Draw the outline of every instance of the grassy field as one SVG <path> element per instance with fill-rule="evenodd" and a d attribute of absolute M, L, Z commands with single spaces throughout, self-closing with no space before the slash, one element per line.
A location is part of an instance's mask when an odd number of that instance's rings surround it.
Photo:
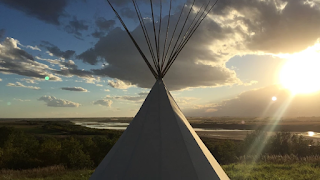
<path fill-rule="evenodd" d="M 256 165 L 244 164 L 236 164 L 224 165 L 223 167 L 226 172 L 230 178 L 230 179 L 235 180 L 320 180 L 320 168 L 314 164 L 273 164 L 269 163 L 267 164 L 263 164 Z"/>
<path fill-rule="evenodd" d="M 313 164 L 268 164 L 262 163 L 264 164 L 249 165 L 251 164 L 236 164 L 224 165 L 223 168 L 232 180 L 320 180 L 320 169 L 317 165 Z M 51 167 L 35 169 L 19 171 L 5 170 L 0 171 L 0 179 L 3 180 L 87 180 L 93 172 L 93 170 L 67 170 L 62 166 L 55 166 Z"/>
<path fill-rule="evenodd" d="M 3 180 L 88 180 L 91 175 L 93 172 L 93 170 L 68 170 L 66 169 L 62 166 L 53 166 L 51 167 L 41 168 L 26 170 L 19 171 L 9 170 L 0 170 L 0 179 Z"/>
<path fill-rule="evenodd" d="M 75 125 L 69 121 L 60 119 L 59 121 L 51 120 L 44 121 L 36 120 L 14 120 L 0 121 L 0 126 L 13 127 L 15 130 L 6 129 L 12 134 L 5 139 L 0 137 L 0 163 L 3 167 L 0 171 L 0 180 L 87 180 L 91 175 L 98 164 L 115 142 L 117 138 L 121 135 L 122 131 L 92 129 Z M 270 143 L 265 143 L 262 145 L 268 147 L 266 153 L 271 155 L 259 156 L 255 164 L 251 163 L 255 156 L 244 155 L 243 152 L 247 152 L 246 148 L 251 146 L 255 142 L 255 138 L 261 136 L 255 132 L 244 141 L 236 140 L 225 140 L 205 137 L 201 137 L 211 152 L 220 163 L 223 164 L 223 168 L 232 180 L 320 180 L 320 145 L 312 144 L 306 139 L 294 138 L 289 134 L 284 133 L 276 135 L 272 137 Z M 199 125 L 216 125 L 221 124 L 224 126 L 237 124 L 240 119 L 232 119 L 232 118 L 223 123 L 220 118 L 210 123 L 208 119 L 190 119 L 191 123 L 195 123 Z M 288 120 L 281 122 L 282 125 L 299 126 L 305 122 L 306 126 L 312 126 L 316 127 L 320 124 L 312 119 L 308 122 L 304 119 L 294 123 Z M 28 163 L 39 163 L 39 165 L 26 166 L 26 168 L 17 168 L 9 163 L 16 161 Z M 247 123 L 253 126 L 264 123 L 269 120 L 248 119 Z M 95 165 L 85 166 L 78 167 L 74 165 L 94 162 Z M 98 121 L 114 121 L 114 119 L 101 119 Z M 5 170 L 5 168 L 18 169 L 26 169 L 24 170 Z M 43 165 L 43 163 L 53 162 L 50 164 Z M 78 162 L 71 165 L 69 162 Z M 43 168 L 31 169 L 35 167 L 41 167 Z M 26 135 L 21 134 L 20 131 L 24 132 Z M 5 135 L 5 131 L 0 131 Z M 24 164 L 19 163 L 15 165 Z"/>

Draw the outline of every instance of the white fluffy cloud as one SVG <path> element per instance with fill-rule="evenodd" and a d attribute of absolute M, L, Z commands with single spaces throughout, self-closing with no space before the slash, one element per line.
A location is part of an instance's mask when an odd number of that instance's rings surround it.
<path fill-rule="evenodd" d="M 61 78 L 55 75 L 49 71 L 53 70 L 46 65 L 38 62 L 34 60 L 33 56 L 27 53 L 26 51 L 22 50 L 18 47 L 19 41 L 15 39 L 11 38 L 7 38 L 1 43 L 0 44 L 0 73 L 7 74 L 17 74 L 23 76 L 31 77 L 36 78 L 43 79 L 47 76 L 49 76 L 51 81 L 61 81 Z"/>
<path fill-rule="evenodd" d="M 70 101 L 56 98 L 57 97 L 51 96 L 43 96 L 38 99 L 40 101 L 44 101 L 48 107 L 79 107 L 80 105 L 81 104 Z"/>
<path fill-rule="evenodd" d="M 95 105 L 99 105 L 102 106 L 111 107 L 111 106 L 113 102 L 112 100 L 105 99 L 99 100 L 98 100 L 92 103 Z"/>
<path fill-rule="evenodd" d="M 127 89 L 131 87 L 132 85 L 129 83 L 127 83 L 118 79 L 114 79 L 116 80 L 108 80 L 108 85 L 114 88 L 119 89 Z"/>
<path fill-rule="evenodd" d="M 26 48 L 28 48 L 34 50 L 41 51 L 41 49 L 36 46 L 27 45 Z"/>
<path fill-rule="evenodd" d="M 82 70 L 78 69 L 78 66 L 71 60 L 66 61 L 62 59 L 48 59 L 42 58 L 38 56 L 33 57 L 33 56 L 20 48 L 19 47 L 20 44 L 18 40 L 11 38 L 7 38 L 2 42 L 0 44 L 0 73 L 7 74 L 16 74 L 32 78 L 34 83 L 34 80 L 44 80 L 47 75 L 50 79 L 50 81 L 63 81 L 59 76 L 63 76 L 68 77 L 77 76 L 86 80 L 91 81 L 97 79 L 96 77 L 93 77 L 93 73 L 90 71 Z M 51 68 L 47 65 L 35 60 L 45 61 L 50 63 L 50 65 L 59 65 L 60 69 Z M 28 81 L 26 82 L 30 83 L 33 81 Z"/>
<path fill-rule="evenodd" d="M 19 87 L 32 89 L 37 90 L 42 89 L 40 87 L 30 86 L 26 86 L 19 82 L 15 82 L 17 83 L 8 83 L 7 86 L 15 87 Z"/>

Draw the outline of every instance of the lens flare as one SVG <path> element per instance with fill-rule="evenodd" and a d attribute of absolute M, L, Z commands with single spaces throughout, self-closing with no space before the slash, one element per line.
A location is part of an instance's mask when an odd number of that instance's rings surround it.
<path fill-rule="evenodd" d="M 308 136 L 314 136 L 316 134 L 312 131 L 308 131 Z"/>

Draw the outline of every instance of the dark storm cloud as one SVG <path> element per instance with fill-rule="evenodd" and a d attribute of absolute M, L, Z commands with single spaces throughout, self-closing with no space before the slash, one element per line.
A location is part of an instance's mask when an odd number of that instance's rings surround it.
<path fill-rule="evenodd" d="M 59 19 L 60 17 L 65 15 L 65 14 L 64 10 L 67 5 L 68 0 L 0 0 L 0 3 L 4 4 L 11 8 L 21 11 L 30 16 L 36 17 L 38 19 L 47 23 L 53 24 L 56 25 L 60 25 Z"/>
<path fill-rule="evenodd" d="M 70 59 L 75 53 L 75 51 L 71 50 L 64 51 L 60 50 L 61 49 L 47 41 L 42 41 L 42 44 L 39 46 L 46 48 L 49 52 L 53 54 L 54 56 L 59 57 L 66 59 Z"/>
<path fill-rule="evenodd" d="M 225 16 L 230 15 L 233 10 L 237 11 L 240 15 L 234 15 L 234 20 L 248 28 L 248 33 L 245 33 L 245 44 L 250 50 L 274 53 L 294 53 L 305 49 L 309 46 L 312 46 L 320 36 L 320 9 L 319 5 L 316 1 L 292 0 L 258 1 L 246 0 L 226 0 L 222 1 L 219 1 L 215 11 L 218 15 Z"/>
<path fill-rule="evenodd" d="M 95 32 L 91 34 L 94 38 L 100 38 L 104 36 L 105 34 L 105 32 L 95 31 Z"/>
<path fill-rule="evenodd" d="M 93 65 L 97 64 L 100 60 L 98 59 L 98 55 L 96 53 L 95 49 L 90 49 L 77 56 L 77 59 L 79 59 L 83 61 L 84 63 L 88 63 L 92 65 Z"/>
<path fill-rule="evenodd" d="M 95 23 L 98 29 L 94 30 L 96 31 L 91 34 L 94 38 L 100 38 L 104 36 L 105 36 L 106 33 L 114 27 L 115 23 L 115 21 L 113 20 L 106 20 L 105 18 L 101 17 L 100 17 L 96 19 Z"/>
<path fill-rule="evenodd" d="M 125 5 L 133 2 L 131 1 L 133 0 L 110 0 L 110 1 L 113 5 L 120 6 Z M 151 1 L 147 0 L 137 0 L 137 2 L 141 3 L 142 2 L 143 3 L 147 3 Z"/>
<path fill-rule="evenodd" d="M 56 98 L 57 97 L 51 96 L 43 96 L 39 98 L 38 101 L 44 101 L 48 107 L 79 107 L 80 105 L 81 104 L 70 101 Z"/>
<path fill-rule="evenodd" d="M 65 26 L 66 33 L 67 32 L 71 34 L 73 34 L 77 37 L 82 37 L 82 33 L 79 31 L 84 31 L 88 30 L 89 25 L 86 25 L 84 20 L 78 20 L 74 15 L 73 20 L 69 21 L 69 24 Z"/>
<path fill-rule="evenodd" d="M 115 21 L 113 20 L 106 20 L 106 19 L 102 17 L 98 17 L 100 18 L 97 18 L 95 22 L 100 31 L 108 31 L 115 25 Z"/>
<path fill-rule="evenodd" d="M 52 70 L 53 73 L 54 71 L 54 73 L 68 77 L 77 76 L 81 78 L 88 79 L 94 79 L 93 74 L 91 71 L 82 70 L 78 69 L 77 65 L 72 67 L 68 68 L 62 68 L 59 70 Z"/>
<path fill-rule="evenodd" d="M 313 1 L 306 1 L 294 0 L 288 1 L 284 0 L 266 1 L 242 0 L 226 0 L 219 3 L 199 27 L 197 31 L 185 47 L 169 71 L 165 79 L 169 89 L 174 90 L 190 87 L 215 86 L 219 86 L 237 83 L 241 83 L 233 70 L 226 68 L 225 64 L 228 60 L 236 55 L 263 53 L 289 53 L 298 52 L 312 46 L 320 37 L 320 9 L 319 4 L 310 5 Z M 100 61 L 96 59 L 103 59 L 109 64 L 101 69 L 93 69 L 94 74 L 101 76 L 108 76 L 112 78 L 116 78 L 140 87 L 151 87 L 154 80 L 151 75 L 144 74 L 149 71 L 127 34 L 118 27 L 110 31 L 106 37 L 101 37 L 94 47 L 83 53 L 81 60 L 90 64 L 95 64 Z M 139 26 L 131 32 L 144 52 L 149 52 L 140 27 Z M 178 18 L 177 13 L 172 16 L 170 25 L 175 24 Z M 145 25 L 149 32 L 153 32 L 151 23 L 150 22 Z M 196 6 L 199 7 L 199 3 L 208 2 L 206 1 L 197 1 Z M 169 38 L 173 30 L 172 25 L 169 32 Z M 163 18 L 163 22 L 167 22 L 167 16 Z M 119 1 L 119 5 L 128 1 Z M 184 12 L 182 19 L 188 14 Z M 164 37 L 163 34 L 161 40 L 163 44 Z M 145 54 L 151 59 L 149 53 Z M 181 29 L 182 22 L 178 25 Z M 162 32 L 166 32 L 163 26 Z"/>
<path fill-rule="evenodd" d="M 88 92 L 88 90 L 81 87 L 63 87 L 60 89 L 69 91 L 84 92 Z"/>
<path fill-rule="evenodd" d="M 208 45 L 212 44 L 215 39 L 224 39 L 231 31 L 227 29 L 223 32 L 222 28 L 213 22 L 207 21 L 201 27 L 182 52 L 178 59 L 172 67 L 166 78 L 165 76 L 166 83 L 171 90 L 183 89 L 188 87 L 211 86 L 219 86 L 239 82 L 235 75 L 234 71 L 228 69 L 220 65 L 214 67 L 207 64 L 198 63 L 197 60 L 205 60 L 220 64 L 229 59 L 222 60 L 221 55 L 215 53 L 208 49 Z M 149 88 L 154 84 L 154 79 L 150 73 L 138 52 L 128 36 L 124 31 L 119 28 L 116 28 L 109 32 L 107 36 L 103 37 L 95 44 L 94 48 L 90 49 L 82 54 L 90 54 L 90 57 L 82 56 L 81 60 L 90 64 L 97 63 L 94 59 L 94 57 L 105 59 L 108 65 L 101 69 L 97 69 L 93 70 L 95 75 L 112 77 L 144 88 Z M 141 30 L 138 26 L 132 33 L 144 52 L 148 52 L 147 47 Z M 171 21 L 173 25 L 178 18 L 178 15 L 173 15 Z M 152 23 L 147 23 L 146 25 L 149 32 L 152 31 Z M 170 33 L 174 32 L 172 27 Z M 165 17 L 164 22 L 168 19 Z M 183 25 L 180 22 L 180 27 Z M 215 33 L 208 33 L 212 31 Z"/>
<path fill-rule="evenodd" d="M 135 10 L 131 9 L 127 7 L 123 8 L 120 10 L 120 12 L 121 16 L 124 17 L 135 20 L 136 22 L 138 19 L 138 18 Z"/>

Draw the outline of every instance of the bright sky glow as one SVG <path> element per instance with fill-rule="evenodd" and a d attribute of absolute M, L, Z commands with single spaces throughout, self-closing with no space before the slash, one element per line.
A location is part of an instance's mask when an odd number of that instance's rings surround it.
<path fill-rule="evenodd" d="M 273 96 L 272 99 L 272 101 L 276 101 L 277 99 L 277 97 Z"/>
<path fill-rule="evenodd" d="M 319 84 L 320 76 L 320 53 L 312 49 L 308 49 L 304 51 L 290 56 L 287 56 L 288 60 L 286 64 L 282 68 L 279 78 L 280 78 L 280 82 L 285 88 L 289 89 L 292 93 L 297 94 L 302 94 L 315 92 L 320 90 L 320 82 Z"/>

